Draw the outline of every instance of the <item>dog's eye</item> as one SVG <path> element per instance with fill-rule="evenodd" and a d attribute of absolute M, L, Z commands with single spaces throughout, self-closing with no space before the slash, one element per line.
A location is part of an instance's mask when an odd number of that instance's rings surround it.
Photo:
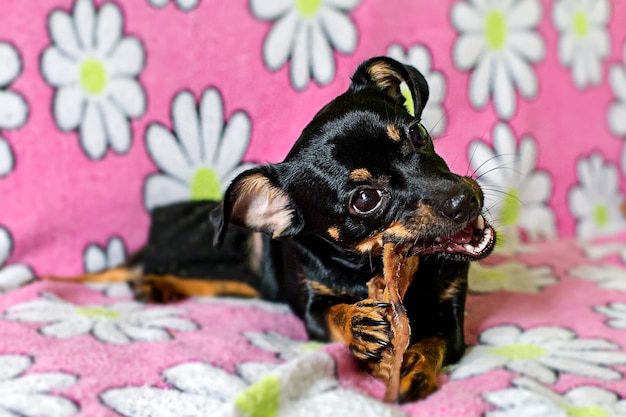
<path fill-rule="evenodd" d="M 363 189 L 356 192 L 352 199 L 352 207 L 356 213 L 361 214 L 370 214 L 374 212 L 380 208 L 382 202 L 383 192 L 382 190 L 372 189 Z"/>
<path fill-rule="evenodd" d="M 409 131 L 410 138 L 414 146 L 418 148 L 425 146 L 428 142 L 430 136 L 423 125 L 420 123 L 416 123 L 410 126 Z"/>

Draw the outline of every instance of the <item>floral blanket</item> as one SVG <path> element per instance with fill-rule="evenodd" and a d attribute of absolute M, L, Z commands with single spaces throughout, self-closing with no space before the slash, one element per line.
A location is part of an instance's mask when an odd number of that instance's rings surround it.
<path fill-rule="evenodd" d="M 605 0 L 233 0 L 0 0 L 0 416 L 156 416 L 179 415 L 294 416 L 298 415 L 564 417 L 626 416 L 626 228 L 624 192 L 626 188 L 626 2 Z M 44 282 L 34 277 L 99 271 L 121 263 L 145 241 L 150 210 L 165 203 L 220 197 L 232 178 L 252 165 L 282 160 L 306 123 L 323 105 L 348 87 L 350 76 L 361 60 L 385 54 L 420 68 L 430 85 L 430 98 L 422 120 L 435 139 L 435 147 L 455 172 L 475 176 L 486 192 L 486 212 L 500 236 L 495 257 L 472 267 L 467 315 L 467 341 L 471 346 L 462 362 L 442 375 L 442 389 L 426 400 L 397 407 L 381 403 L 382 385 L 359 370 L 344 345 L 308 342 L 301 322 L 282 305 L 232 299 L 194 299 L 162 307 L 133 302 L 125 285 L 102 286 Z"/>

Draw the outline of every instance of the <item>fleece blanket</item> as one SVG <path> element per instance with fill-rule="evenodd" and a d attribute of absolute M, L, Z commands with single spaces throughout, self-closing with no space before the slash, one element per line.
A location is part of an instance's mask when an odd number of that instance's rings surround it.
<path fill-rule="evenodd" d="M 17 290 L 0 299 L 2 337 L 0 341 L 0 415 L 67 416 L 356 416 L 414 416 L 567 417 L 626 416 L 626 266 L 626 233 L 618 238 L 584 244 L 564 239 L 550 245 L 524 246 L 514 255 L 497 255 L 472 270 L 466 317 L 467 342 L 471 345 L 465 357 L 440 377 L 442 388 L 425 400 L 398 406 L 383 403 L 384 385 L 360 369 L 345 344 L 323 344 L 308 340 L 302 324 L 285 306 L 258 300 L 199 298 L 164 306 L 144 305 L 131 300 L 124 284 L 87 287 L 79 284 L 38 282 Z"/>
<path fill-rule="evenodd" d="M 626 416 L 626 249 L 624 192 L 626 187 L 626 2 L 605 0 L 232 0 L 0 0 L 0 416 L 215 415 L 260 416 L 340 415 L 551 416 Z M 468 355 L 442 376 L 442 389 L 424 401 L 400 406 L 381 404 L 382 385 L 360 371 L 343 345 L 309 342 L 300 321 L 284 306 L 239 299 L 194 299 L 163 307 L 133 302 L 125 285 L 91 286 L 42 282 L 35 277 L 99 271 L 121 263 L 145 241 L 150 210 L 161 205 L 186 200 L 220 198 L 233 176 L 256 164 L 281 161 L 307 122 L 323 105 L 348 87 L 350 75 L 361 61 L 375 55 L 387 55 L 418 67 L 430 84 L 430 99 L 422 120 L 435 139 L 435 147 L 455 172 L 475 176 L 486 192 L 485 212 L 500 234 L 495 257 L 472 268 L 467 313 Z"/>

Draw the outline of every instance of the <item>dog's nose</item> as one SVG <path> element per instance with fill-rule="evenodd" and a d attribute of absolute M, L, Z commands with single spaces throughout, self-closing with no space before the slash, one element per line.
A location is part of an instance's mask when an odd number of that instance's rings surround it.
<path fill-rule="evenodd" d="M 480 205 L 478 197 L 471 190 L 457 189 L 451 193 L 449 198 L 445 200 L 441 208 L 441 214 L 447 218 L 457 223 L 463 223 L 469 221 L 479 215 Z"/>

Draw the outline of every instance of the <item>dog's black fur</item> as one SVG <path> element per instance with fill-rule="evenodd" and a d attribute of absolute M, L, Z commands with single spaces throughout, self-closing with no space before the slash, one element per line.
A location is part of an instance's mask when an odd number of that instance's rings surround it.
<path fill-rule="evenodd" d="M 446 163 L 435 153 L 432 140 L 419 121 L 428 97 L 428 85 L 418 70 L 382 56 L 365 61 L 355 72 L 350 89 L 319 110 L 282 163 L 256 167 L 238 176 L 229 187 L 222 202 L 184 203 L 154 210 L 149 241 L 135 262 L 143 267 L 143 276 L 154 276 L 150 282 L 134 281 L 137 296 L 163 302 L 176 297 L 177 290 L 159 284 L 158 276 L 167 275 L 185 278 L 213 278 L 245 281 L 266 299 L 287 302 L 303 319 L 311 337 L 321 340 L 341 340 L 347 343 L 355 356 L 373 370 L 391 341 L 390 305 L 368 299 L 367 281 L 382 273 L 381 251 L 384 239 L 413 245 L 409 255 L 420 255 L 419 267 L 403 300 L 412 329 L 411 342 L 403 361 L 400 401 L 425 397 L 437 387 L 436 378 L 442 366 L 458 360 L 464 352 L 463 323 L 469 261 L 489 255 L 495 241 L 493 230 L 481 216 L 483 195 L 476 181 L 450 173 Z M 223 249 L 210 249 L 211 240 Z"/>

